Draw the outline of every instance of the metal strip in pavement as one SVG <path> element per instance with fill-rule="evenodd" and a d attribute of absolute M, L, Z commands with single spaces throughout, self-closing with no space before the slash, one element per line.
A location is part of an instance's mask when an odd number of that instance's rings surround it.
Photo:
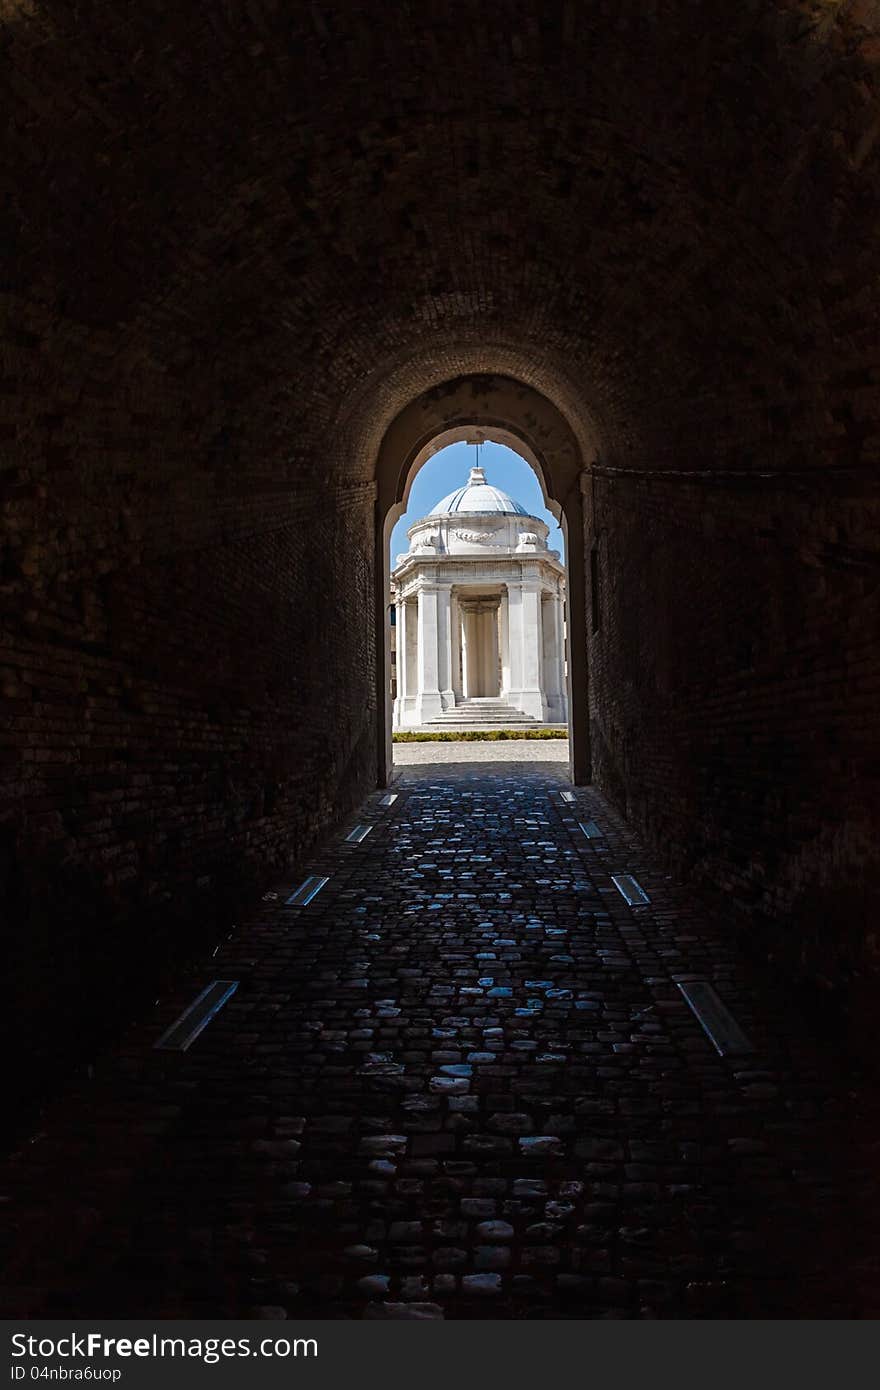
<path fill-rule="evenodd" d="M 580 822 L 579 827 L 587 839 L 605 838 L 603 832 L 594 820 L 591 820 L 586 823 Z"/>
<path fill-rule="evenodd" d="M 398 798 L 399 793 L 388 793 L 380 799 L 379 804 L 383 806 L 391 806 Z"/>
<path fill-rule="evenodd" d="M 560 800 L 566 803 L 573 803 L 575 800 L 575 796 L 573 792 L 565 790 L 559 792 L 559 796 Z"/>
<path fill-rule="evenodd" d="M 642 905 L 650 902 L 650 898 L 632 874 L 622 874 L 620 875 L 612 875 L 612 881 L 619 892 L 630 906 Z"/>
<path fill-rule="evenodd" d="M 706 1034 L 720 1056 L 755 1052 L 753 1044 L 718 995 L 712 985 L 704 981 L 690 981 L 685 983 L 679 981 L 677 986 Z"/>
<path fill-rule="evenodd" d="M 285 906 L 305 906 L 311 901 L 329 880 L 329 876 L 308 876 L 285 902 Z"/>
<path fill-rule="evenodd" d="M 368 836 L 372 829 L 372 824 L 357 824 L 345 838 L 346 842 L 351 843 L 360 843 Z"/>
<path fill-rule="evenodd" d="M 205 988 L 180 1016 L 169 1027 L 154 1045 L 154 1050 L 169 1050 L 185 1052 L 240 985 L 238 980 L 215 980 Z"/>

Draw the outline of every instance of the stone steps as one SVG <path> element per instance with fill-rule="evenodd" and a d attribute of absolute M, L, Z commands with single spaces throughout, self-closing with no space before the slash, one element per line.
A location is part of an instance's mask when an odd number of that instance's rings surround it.
<path fill-rule="evenodd" d="M 501 700 L 488 697 L 460 700 L 455 707 L 445 711 L 435 719 L 426 724 L 426 728 L 468 727 L 477 724 L 499 728 L 540 727 L 539 721 Z"/>

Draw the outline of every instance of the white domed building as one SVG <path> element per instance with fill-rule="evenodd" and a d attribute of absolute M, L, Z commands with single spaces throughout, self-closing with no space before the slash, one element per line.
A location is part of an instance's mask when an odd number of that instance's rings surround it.
<path fill-rule="evenodd" d="M 483 469 L 475 466 L 466 484 L 439 501 L 430 513 L 408 529 L 409 550 L 398 557 L 391 579 L 391 595 L 395 611 L 395 694 L 392 723 L 396 730 L 484 725 L 506 727 L 567 724 L 565 656 L 565 570 L 557 551 L 547 550 L 548 526 L 509 496 L 487 482 Z"/>

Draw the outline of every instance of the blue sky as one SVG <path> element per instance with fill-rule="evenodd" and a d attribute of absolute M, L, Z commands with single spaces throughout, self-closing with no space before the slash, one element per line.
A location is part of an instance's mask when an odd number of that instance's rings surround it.
<path fill-rule="evenodd" d="M 408 548 L 406 531 L 416 520 L 427 514 L 442 497 L 466 483 L 470 469 L 476 463 L 476 451 L 473 445 L 458 442 L 440 451 L 426 462 L 414 479 L 407 512 L 399 519 L 392 532 L 390 550 L 392 569 L 398 555 Z M 503 445 L 487 442 L 480 449 L 480 463 L 486 474 L 487 482 L 506 492 L 525 507 L 529 513 L 543 519 L 550 528 L 548 547 L 558 550 L 564 560 L 564 543 L 562 533 L 552 515 L 544 506 L 539 482 L 531 466 L 515 452 Z"/>

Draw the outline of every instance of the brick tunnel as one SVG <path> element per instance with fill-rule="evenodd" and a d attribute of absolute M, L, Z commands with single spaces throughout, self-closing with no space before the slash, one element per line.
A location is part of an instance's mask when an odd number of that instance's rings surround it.
<path fill-rule="evenodd" d="M 869 1158 L 877 1138 L 878 872 L 878 85 L 880 7 L 871 0 L 685 1 L 396 5 L 389 25 L 353 3 L 114 6 L 11 0 L 0 7 L 3 119 L 0 407 L 3 596 L 0 863 L 6 991 L 5 1311 L 55 1313 L 383 1316 L 876 1316 L 878 1259 Z M 511 442 L 534 466 L 567 528 L 571 764 L 392 767 L 387 678 L 387 529 L 427 453 L 472 431 Z M 755 1041 L 750 1060 L 718 1057 L 676 990 L 687 978 L 712 981 Z M 238 992 L 185 1057 L 156 1054 L 155 1038 L 221 967 Z M 329 881 L 308 909 L 284 910 L 285 898 L 312 872 Z M 646 906 L 614 894 L 610 871 L 649 885 Z M 359 859 L 343 838 L 356 820 L 373 826 Z M 604 830 L 596 845 L 577 829 L 592 816 Z M 856 1208 L 861 1242 L 840 1247 Z"/>

